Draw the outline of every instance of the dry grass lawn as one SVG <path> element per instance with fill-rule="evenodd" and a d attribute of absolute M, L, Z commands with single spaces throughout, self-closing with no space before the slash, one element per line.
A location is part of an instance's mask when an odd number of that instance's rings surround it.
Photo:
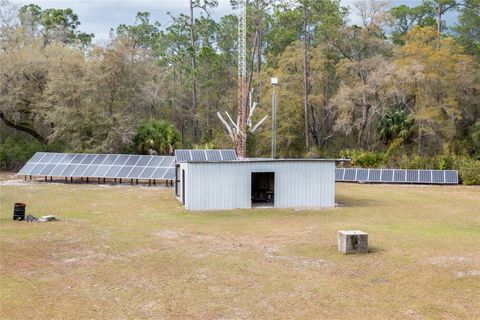
<path fill-rule="evenodd" d="M 277 210 L 268 209 L 194 213 L 186 212 L 173 197 L 171 188 L 31 183 L 0 182 L 1 263 L 0 280 L 0 319 L 341 319 L 480 319 L 480 187 L 410 186 L 337 184 L 337 202 L 342 205 L 335 209 L 312 211 Z M 342 256 L 336 249 L 336 232 L 341 229 L 359 229 L 370 233 L 371 254 Z M 15 222 L 11 220 L 13 202 L 27 202 L 27 212 L 36 216 L 54 213 L 61 221 L 46 223 Z"/>

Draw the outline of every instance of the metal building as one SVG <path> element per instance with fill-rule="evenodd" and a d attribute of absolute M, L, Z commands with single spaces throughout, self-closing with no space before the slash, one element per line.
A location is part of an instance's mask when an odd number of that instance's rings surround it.
<path fill-rule="evenodd" d="M 285 159 L 281 160 L 265 159 L 246 159 L 244 160 L 220 161 L 191 161 L 178 163 L 176 167 L 176 177 L 175 190 L 177 198 L 190 210 L 212 210 L 259 207 L 268 206 L 278 208 L 302 207 L 307 208 L 333 207 L 335 203 L 335 159 Z"/>

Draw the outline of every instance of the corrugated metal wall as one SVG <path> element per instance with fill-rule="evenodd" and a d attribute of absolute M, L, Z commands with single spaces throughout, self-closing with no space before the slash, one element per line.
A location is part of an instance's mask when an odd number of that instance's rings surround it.
<path fill-rule="evenodd" d="M 246 162 L 208 163 L 182 163 L 181 168 L 186 173 L 186 208 L 192 210 L 209 210 L 243 208 L 251 208 L 251 172 L 275 172 L 275 199 L 274 206 L 278 208 L 299 207 L 334 207 L 335 187 L 335 162 L 305 161 L 283 161 L 273 162 L 263 161 L 255 162 L 245 161 Z"/>

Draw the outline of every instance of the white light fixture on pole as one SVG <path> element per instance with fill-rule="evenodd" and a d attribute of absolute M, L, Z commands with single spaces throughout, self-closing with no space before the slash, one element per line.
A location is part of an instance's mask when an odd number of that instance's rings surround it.
<path fill-rule="evenodd" d="M 271 81 L 271 85 L 273 86 L 272 101 L 272 138 L 271 155 L 272 159 L 276 159 L 276 88 L 278 84 L 278 78 L 272 76 Z"/>

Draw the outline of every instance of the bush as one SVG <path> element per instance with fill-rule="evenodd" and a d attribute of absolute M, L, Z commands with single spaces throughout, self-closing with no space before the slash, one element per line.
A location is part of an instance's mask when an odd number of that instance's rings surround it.
<path fill-rule="evenodd" d="M 467 185 L 480 185 L 480 161 L 471 159 L 463 159 L 458 162 L 458 166 L 459 174 L 462 184 Z"/>
<path fill-rule="evenodd" d="M 3 144 L 0 144 L 0 168 L 4 170 L 17 170 L 23 166 L 36 152 L 47 151 L 57 151 L 61 148 L 57 145 L 44 145 L 39 142 L 35 140 L 31 140 L 31 141 L 17 137 L 8 137 Z"/>
<path fill-rule="evenodd" d="M 342 150 L 339 155 L 343 158 L 351 159 L 351 165 L 355 167 L 370 168 L 377 168 L 383 165 L 385 161 L 385 157 L 384 153 L 380 152 L 373 152 L 354 150 L 348 149 L 350 150 Z"/>

